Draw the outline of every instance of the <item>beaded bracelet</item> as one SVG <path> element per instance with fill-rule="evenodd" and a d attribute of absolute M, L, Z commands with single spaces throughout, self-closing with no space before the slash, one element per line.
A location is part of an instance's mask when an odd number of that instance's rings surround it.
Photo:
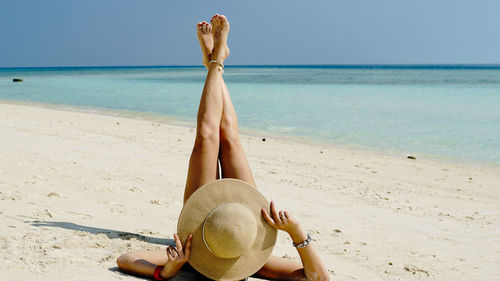
<path fill-rule="evenodd" d="M 310 245 L 310 243 L 312 239 L 309 233 L 307 233 L 307 239 L 303 242 L 299 244 L 297 244 L 293 242 L 292 243 L 293 247 L 299 248 L 303 248 L 307 246 L 309 243 Z"/>
<path fill-rule="evenodd" d="M 210 60 L 209 63 L 215 63 L 222 67 L 223 69 L 224 67 L 224 65 L 221 61 L 217 60 Z"/>

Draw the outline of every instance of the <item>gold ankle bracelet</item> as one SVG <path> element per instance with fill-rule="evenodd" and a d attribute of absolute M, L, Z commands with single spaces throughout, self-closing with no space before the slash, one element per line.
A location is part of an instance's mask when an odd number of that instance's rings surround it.
<path fill-rule="evenodd" d="M 215 63 L 219 65 L 220 67 L 224 68 L 224 65 L 221 61 L 217 60 L 211 60 L 210 59 L 209 64 L 211 63 Z"/>

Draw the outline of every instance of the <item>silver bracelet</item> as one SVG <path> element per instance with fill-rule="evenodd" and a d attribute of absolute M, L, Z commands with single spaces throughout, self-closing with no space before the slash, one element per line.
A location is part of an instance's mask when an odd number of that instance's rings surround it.
<path fill-rule="evenodd" d="M 297 244 L 293 242 L 292 243 L 293 247 L 299 248 L 303 248 L 310 244 L 310 243 L 312 239 L 309 233 L 307 233 L 307 239 L 303 242 L 299 244 Z"/>

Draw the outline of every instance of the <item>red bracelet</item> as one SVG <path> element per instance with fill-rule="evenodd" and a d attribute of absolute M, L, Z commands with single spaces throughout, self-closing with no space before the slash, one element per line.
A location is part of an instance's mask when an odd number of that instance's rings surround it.
<path fill-rule="evenodd" d="M 161 276 L 160 278 L 160 273 L 164 267 L 165 266 L 158 266 L 156 267 L 154 272 L 153 276 L 155 280 L 164 280 Z"/>

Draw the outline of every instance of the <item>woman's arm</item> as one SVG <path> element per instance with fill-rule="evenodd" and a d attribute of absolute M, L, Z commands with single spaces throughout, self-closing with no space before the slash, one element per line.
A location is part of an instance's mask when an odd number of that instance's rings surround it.
<path fill-rule="evenodd" d="M 177 247 L 168 246 L 166 250 L 144 251 L 134 252 L 121 255 L 117 260 L 117 264 L 120 269 L 126 272 L 138 275 L 153 277 L 156 269 L 159 266 L 164 266 L 159 273 L 159 277 L 163 279 L 168 279 L 173 278 L 187 261 L 190 254 L 191 242 L 192 236 L 189 235 L 184 248 L 177 234 L 174 234 L 174 239 Z"/>
<path fill-rule="evenodd" d="M 301 281 L 306 280 L 304 270 L 302 264 L 292 260 L 282 258 L 275 256 L 271 256 L 266 262 L 264 266 L 255 274 L 256 277 L 264 279 L 277 280 L 294 280 Z"/>
<path fill-rule="evenodd" d="M 302 248 L 296 248 L 302 261 L 302 268 L 298 267 L 296 263 L 282 261 L 281 259 L 274 257 L 270 258 L 264 267 L 259 271 L 259 275 L 263 274 L 272 279 L 304 279 L 299 277 L 301 275 L 309 280 L 322 280 L 320 281 L 330 280 L 326 268 L 318 253 L 312 244 L 309 244 Z M 271 217 L 264 208 L 262 209 L 262 213 L 266 221 L 275 229 L 282 230 L 288 233 L 293 241 L 296 245 L 301 244 L 307 240 L 307 236 L 297 221 L 286 211 L 281 211 L 277 212 L 273 202 L 271 200 Z"/>

